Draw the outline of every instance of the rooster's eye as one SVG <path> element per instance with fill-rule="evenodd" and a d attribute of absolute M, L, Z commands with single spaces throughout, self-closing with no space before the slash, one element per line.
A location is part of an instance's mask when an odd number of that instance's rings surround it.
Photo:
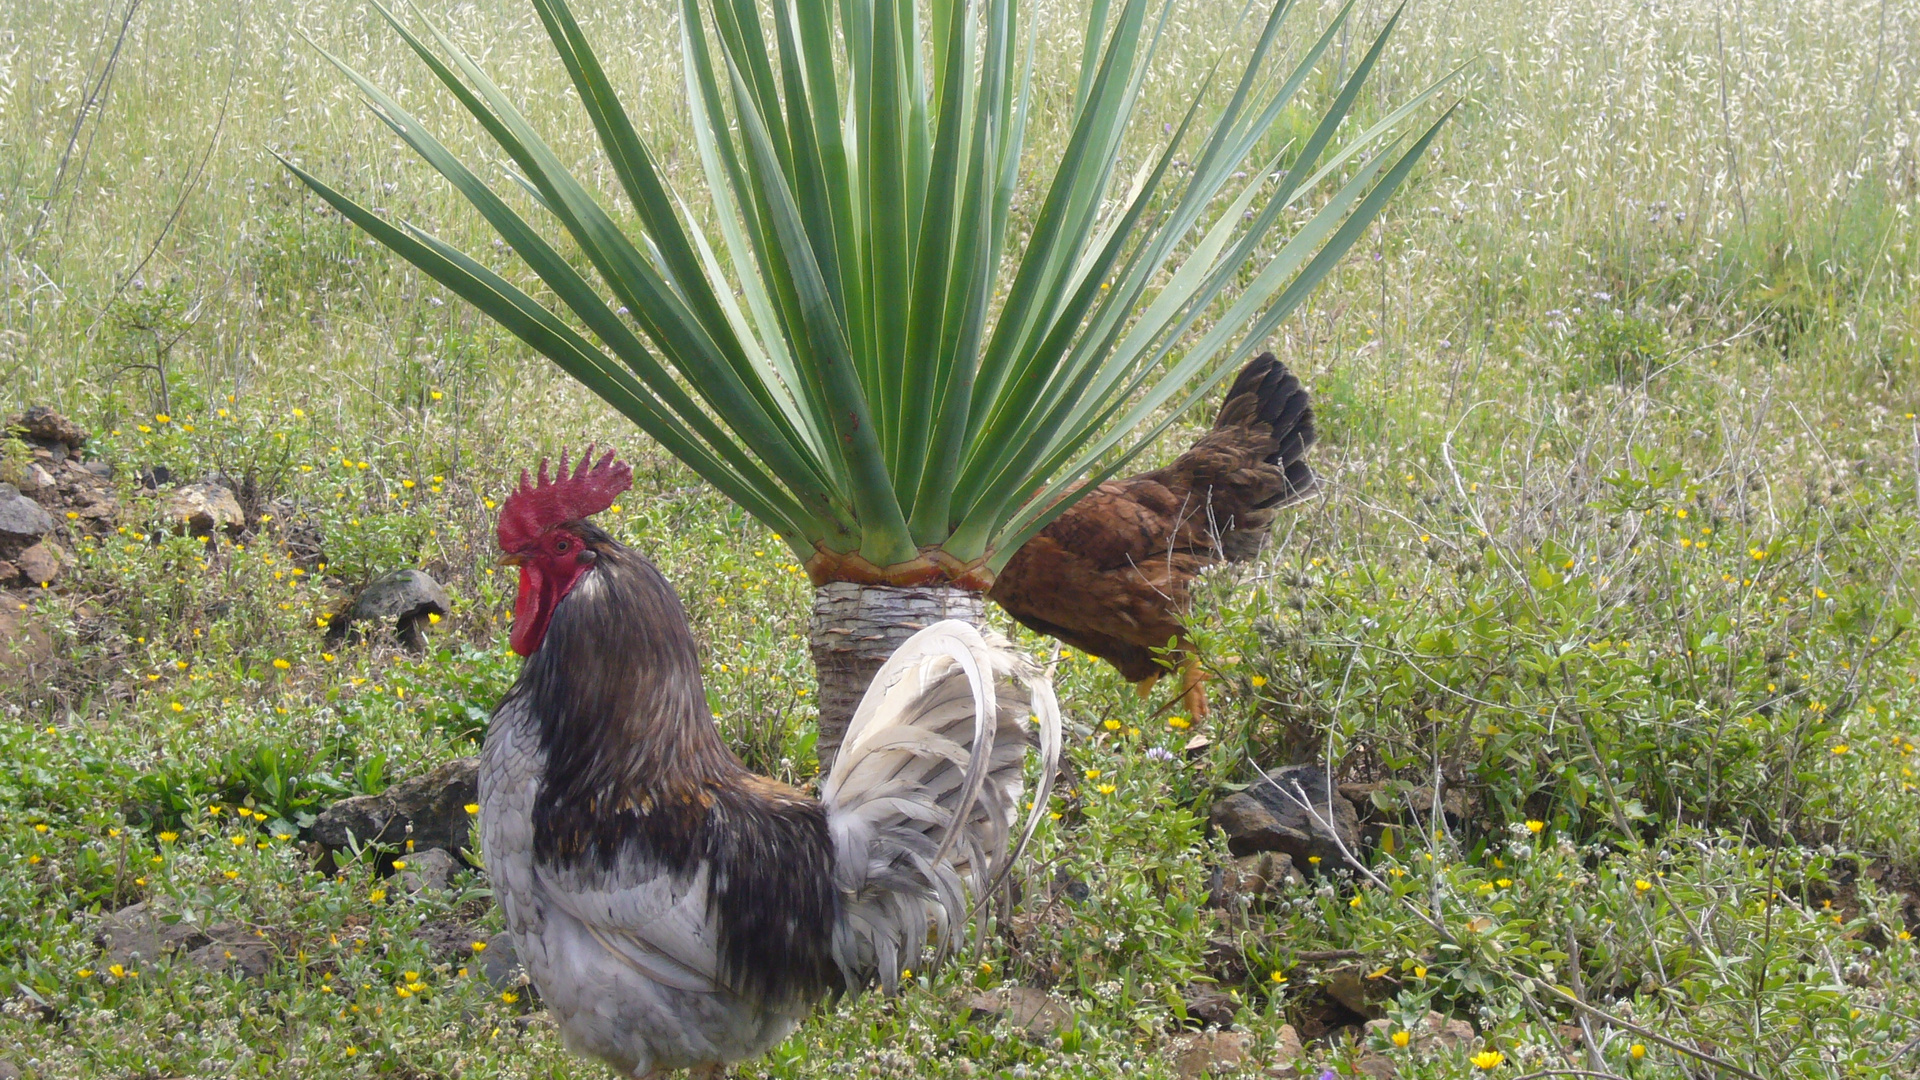
<path fill-rule="evenodd" d="M 556 552 L 563 553 L 570 549 L 570 543 L 563 539 L 556 542 L 555 547 Z"/>

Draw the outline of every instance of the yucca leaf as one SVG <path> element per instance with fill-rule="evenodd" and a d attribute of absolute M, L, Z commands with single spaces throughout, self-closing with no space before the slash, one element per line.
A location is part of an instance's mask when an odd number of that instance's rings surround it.
<path fill-rule="evenodd" d="M 382 90 L 343 65 L 381 119 L 457 189 L 551 292 L 553 309 L 429 234 L 387 222 L 302 170 L 295 173 L 345 216 L 571 373 L 794 545 L 863 580 L 985 562 L 990 569 L 1074 498 L 1075 484 L 1112 473 L 1222 380 L 1329 273 L 1407 177 L 1440 128 L 1435 122 L 1404 151 L 1387 141 L 1453 76 L 1422 89 L 1355 137 L 1342 136 L 1400 18 L 1387 18 L 1304 140 L 1248 174 L 1248 159 L 1297 100 L 1356 11 L 1348 0 L 1279 77 L 1269 73 L 1294 0 L 1269 7 L 1217 106 L 1207 72 L 1174 133 L 1121 173 L 1143 86 L 1177 8 L 1171 0 L 1096 0 L 1091 4 L 1065 142 L 1031 185 L 1037 203 L 1017 238 L 1010 206 L 1021 183 L 1037 28 L 1026 0 L 864 0 L 681 0 L 680 51 L 689 114 L 707 191 L 673 191 L 566 0 L 531 0 L 632 213 L 618 216 L 569 171 L 506 94 L 440 31 L 417 35 L 376 0 L 378 10 L 512 163 L 508 175 L 542 211 L 526 220 Z M 1267 257 L 1285 210 L 1332 183 L 1338 188 Z M 1188 169 L 1172 165 L 1196 135 Z"/>

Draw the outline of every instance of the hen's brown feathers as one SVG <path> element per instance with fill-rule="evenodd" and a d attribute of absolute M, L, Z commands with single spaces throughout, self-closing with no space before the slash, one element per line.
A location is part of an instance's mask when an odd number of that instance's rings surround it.
<path fill-rule="evenodd" d="M 1220 561 L 1243 561 L 1259 553 L 1278 509 L 1311 493 L 1317 481 L 1303 457 L 1316 439 L 1307 391 L 1270 352 L 1248 363 L 1229 389 L 1213 428 L 1172 464 L 1162 469 L 1098 485 L 1018 551 L 997 578 L 988 595 L 1023 624 L 1111 662 L 1130 682 L 1150 678 L 1161 670 L 1151 650 L 1186 641 L 1182 619 L 1191 605 L 1190 582 L 1201 570 Z"/>

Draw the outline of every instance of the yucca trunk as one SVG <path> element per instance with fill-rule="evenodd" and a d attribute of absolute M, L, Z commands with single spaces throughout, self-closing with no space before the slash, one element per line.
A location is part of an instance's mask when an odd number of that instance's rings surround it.
<path fill-rule="evenodd" d="M 822 776 L 830 770 L 853 714 L 872 679 L 889 656 L 914 633 L 938 621 L 955 618 L 979 626 L 984 614 L 984 593 L 946 583 L 900 586 L 835 581 L 816 587 L 810 630 L 810 646 L 817 673 L 819 718 L 816 752 Z"/>

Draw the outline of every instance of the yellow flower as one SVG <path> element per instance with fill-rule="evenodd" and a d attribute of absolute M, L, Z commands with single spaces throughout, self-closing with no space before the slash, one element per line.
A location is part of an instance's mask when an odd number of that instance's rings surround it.
<path fill-rule="evenodd" d="M 164 831 L 160 833 L 158 838 L 163 842 L 172 842 L 178 839 L 178 833 L 171 831 Z"/>
<path fill-rule="evenodd" d="M 1190 727 L 1190 721 L 1184 717 L 1175 715 L 1168 718 L 1168 725 L 1173 728 L 1183 730 Z"/>
<path fill-rule="evenodd" d="M 275 668 L 282 670 L 286 670 L 290 669 L 291 665 L 289 661 L 283 658 L 275 658 L 272 663 Z"/>
<path fill-rule="evenodd" d="M 1116 789 L 1115 785 L 1109 784 L 1105 784 L 1098 787 L 1098 792 L 1103 795 L 1110 795 L 1115 793 Z"/>
<path fill-rule="evenodd" d="M 1089 780 L 1097 779 L 1101 774 L 1101 770 L 1097 769 L 1087 769 L 1084 774 L 1085 778 Z"/>
<path fill-rule="evenodd" d="M 402 998 L 408 998 L 413 996 L 412 991 L 404 986 L 396 987 L 396 994 Z"/>
<path fill-rule="evenodd" d="M 1644 879 L 1637 879 L 1634 883 L 1634 888 L 1639 892 L 1644 893 L 1648 891 L 1652 888 L 1652 884 L 1648 881 Z"/>
<path fill-rule="evenodd" d="M 324 652 L 320 654 L 321 658 L 324 662 L 333 662 L 335 658 L 334 654 Z"/>
<path fill-rule="evenodd" d="M 1500 878 L 1494 883 L 1501 888 L 1509 888 L 1513 883 L 1511 879 L 1505 878 Z"/>
<path fill-rule="evenodd" d="M 378 903 L 385 900 L 387 894 L 384 889 L 376 888 L 369 893 L 368 900 L 373 903 Z"/>
<path fill-rule="evenodd" d="M 1276 984 L 1286 983 L 1287 977 L 1282 971 L 1275 970 L 1270 973 L 1270 981 Z"/>
<path fill-rule="evenodd" d="M 481 808 L 478 803 L 469 803 L 464 806 L 465 812 L 470 815 L 474 815 L 479 813 Z"/>
<path fill-rule="evenodd" d="M 76 973 L 78 977 L 84 979 L 90 977 L 93 973 L 92 969 L 84 968 L 80 968 Z"/>
<path fill-rule="evenodd" d="M 471 943 L 471 950 L 476 953 L 484 952 L 489 944 L 484 941 L 475 941 Z"/>
<path fill-rule="evenodd" d="M 1534 834 L 1539 834 L 1545 829 L 1545 822 L 1538 820 L 1530 819 L 1525 822 L 1528 831 Z"/>
<path fill-rule="evenodd" d="M 1849 752 L 1850 748 L 1847 744 L 1836 744 L 1830 748 L 1830 752 L 1835 755 L 1843 755 Z"/>
<path fill-rule="evenodd" d="M 248 841 L 244 836 L 237 835 L 230 837 L 230 841 L 235 847 L 242 846 Z"/>
<path fill-rule="evenodd" d="M 506 991 L 501 994 L 501 1000 L 508 1004 L 512 1004 L 518 1001 L 518 995 L 510 991 Z"/>
<path fill-rule="evenodd" d="M 1417 965 L 1414 969 L 1414 974 L 1416 978 L 1424 979 L 1426 977 L 1428 970 L 1424 965 Z"/>
<path fill-rule="evenodd" d="M 1363 905 L 1363 895 L 1357 893 L 1349 900 L 1349 907 L 1357 909 Z"/>
<path fill-rule="evenodd" d="M 184 712 L 186 707 L 181 703 L 177 701 L 173 701 L 170 705 L 171 710 L 177 713 Z"/>
<path fill-rule="evenodd" d="M 1103 722 L 1103 725 L 1107 731 L 1116 731 L 1120 730 L 1122 726 L 1121 722 L 1115 719 L 1109 719 Z"/>
<path fill-rule="evenodd" d="M 1308 856 L 1308 862 L 1312 865 L 1318 865 L 1322 860 L 1321 856 L 1315 855 Z"/>
<path fill-rule="evenodd" d="M 29 856 L 27 862 L 28 860 L 29 865 L 38 865 L 42 860 L 42 856 L 35 854 Z"/>
<path fill-rule="evenodd" d="M 110 974 L 117 978 L 125 977 L 126 971 L 123 965 L 116 963 L 111 965 L 108 970 Z"/>
<path fill-rule="evenodd" d="M 432 400 L 438 401 L 443 399 L 443 393 L 438 390 L 430 390 L 430 396 Z"/>
<path fill-rule="evenodd" d="M 161 424 L 168 424 L 171 420 L 170 415 L 163 413 L 155 414 L 155 421 Z"/>
<path fill-rule="evenodd" d="M 224 876 L 229 880 L 236 880 L 239 875 L 239 871 L 231 869 L 224 871 Z"/>
<path fill-rule="evenodd" d="M 407 864 L 404 860 L 396 859 L 393 864 L 394 869 L 401 870 L 405 868 Z"/>
<path fill-rule="evenodd" d="M 1472 1056 L 1471 1061 L 1475 1066 L 1483 1070 L 1492 1070 L 1502 1064 L 1505 1059 L 1504 1054 L 1496 1050 L 1484 1050 Z"/>
<path fill-rule="evenodd" d="M 44 823 L 37 823 L 33 826 L 35 832 L 43 834 L 49 831 L 49 826 Z"/>
<path fill-rule="evenodd" d="M 1409 1044 L 1411 1039 L 1410 1032 L 1404 1030 L 1394 1031 L 1391 1037 L 1391 1041 L 1396 1047 L 1405 1049 Z"/>
<path fill-rule="evenodd" d="M 1636 1060 L 1644 1058 L 1647 1052 L 1644 1044 L 1640 1043 L 1635 1043 L 1630 1046 L 1629 1051 L 1630 1056 Z"/>
<path fill-rule="evenodd" d="M 442 620 L 440 615 L 433 612 L 428 612 L 428 620 L 430 624 L 437 624 Z"/>
<path fill-rule="evenodd" d="M 1267 677 L 1260 675 L 1255 675 L 1250 678 L 1251 685 L 1255 688 L 1260 688 L 1265 686 L 1268 681 Z"/>

